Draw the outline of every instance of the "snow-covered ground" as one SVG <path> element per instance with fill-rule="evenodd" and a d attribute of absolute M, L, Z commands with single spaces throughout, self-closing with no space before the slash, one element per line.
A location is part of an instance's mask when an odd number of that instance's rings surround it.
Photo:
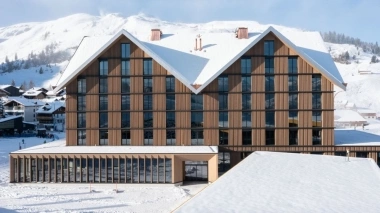
<path fill-rule="evenodd" d="M 90 184 L 59 184 L 47 183 L 17 184 L 9 183 L 9 153 L 19 149 L 19 144 L 24 138 L 25 148 L 42 144 L 46 139 L 42 138 L 32 137 L 18 138 L 20 137 L 10 137 L 6 138 L 0 138 L 0 213 L 15 212 L 170 212 L 208 185 L 206 184 L 197 184 L 178 187 L 171 184 L 117 184 L 92 184 L 91 188 L 94 192 L 90 193 Z M 64 139 L 65 133 L 53 133 L 60 139 Z M 117 186 L 119 193 L 114 192 Z M 23 149 L 24 145 L 21 144 Z"/>

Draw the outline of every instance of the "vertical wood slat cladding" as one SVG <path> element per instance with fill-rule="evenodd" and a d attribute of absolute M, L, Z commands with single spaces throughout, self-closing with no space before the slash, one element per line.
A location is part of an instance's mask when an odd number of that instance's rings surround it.
<path fill-rule="evenodd" d="M 261 93 L 265 91 L 265 75 L 253 75 L 251 78 L 252 89 L 251 102 L 251 108 L 254 110 L 265 110 L 265 93 Z M 253 145 L 265 145 L 265 129 L 254 129 L 257 128 L 261 128 L 265 127 L 265 111 L 253 111 L 251 116 L 252 126 L 252 141 Z M 252 65 L 252 74 L 264 74 L 265 70 L 265 65 L 263 57 L 252 57 L 251 61 Z M 260 42 L 260 45 L 263 45 L 263 42 Z M 263 49 L 262 47 L 259 49 Z"/>
<path fill-rule="evenodd" d="M 312 109 L 312 97 L 310 93 L 298 93 L 298 109 Z M 299 145 L 312 145 L 312 129 L 298 129 L 298 137 Z M 312 91 L 311 84 L 312 79 L 311 75 L 298 75 L 298 89 L 301 91 Z M 299 123 L 298 124 L 299 127 L 312 127 L 311 111 L 299 111 L 298 114 Z M 310 74 L 313 73 L 313 68 L 304 61 L 303 59 L 299 58 L 298 61 L 298 73 L 303 74 L 301 73 L 306 73 Z"/>
<path fill-rule="evenodd" d="M 191 145 L 191 140 L 190 142 L 191 134 L 191 111 L 190 113 L 191 105 L 191 95 L 189 94 L 177 94 L 184 92 L 190 92 L 190 90 L 183 84 L 177 79 L 175 81 L 175 92 L 177 93 L 175 96 L 176 102 L 176 110 L 190 110 L 187 112 L 176 112 L 176 127 L 183 128 L 189 128 L 187 129 L 176 129 L 176 140 L 178 145 Z"/>
<path fill-rule="evenodd" d="M 153 94 L 153 128 L 166 128 L 166 112 L 163 111 L 166 110 L 166 94 Z M 161 146 L 166 145 L 166 129 L 153 129 L 153 145 L 157 146 Z M 153 91 L 155 92 L 166 93 L 166 77 L 154 76 L 152 80 L 153 82 Z M 166 75 L 167 71 L 159 64 L 153 60 L 153 75 Z M 162 111 L 155 111 L 160 110 Z"/>
<path fill-rule="evenodd" d="M 334 119 L 333 121 L 334 116 L 334 112 L 332 111 L 323 111 L 322 114 L 322 126 L 325 127 L 334 127 Z M 334 107 L 334 100 L 333 93 L 323 93 L 322 96 L 322 109 L 333 109 Z M 323 145 L 334 145 L 334 130 L 332 129 L 326 129 L 322 131 L 322 141 Z M 331 91 L 335 90 L 333 85 L 326 77 L 322 76 L 321 81 L 321 87 L 322 91 Z"/>
<path fill-rule="evenodd" d="M 143 77 L 130 77 L 130 85 L 131 83 L 130 89 L 131 93 L 140 93 L 138 94 L 130 94 L 130 106 L 131 110 L 143 110 Z M 144 123 L 143 120 L 143 112 L 131 112 L 131 128 L 143 128 Z M 142 129 L 140 129 L 131 131 L 131 145 L 137 146 L 139 145 L 143 145 L 144 137 L 144 133 Z M 143 59 L 135 59 L 130 61 L 130 65 L 131 75 L 141 75 L 143 71 Z M 131 54 L 138 55 L 139 51 L 135 46 L 131 44 Z"/>
<path fill-rule="evenodd" d="M 288 74 L 288 59 L 285 57 L 275 57 L 274 60 L 275 74 Z M 275 93 L 275 110 L 282 110 L 289 108 L 288 100 L 289 96 L 288 93 Z M 289 131 L 286 129 L 275 129 L 275 137 L 276 141 L 275 145 L 289 145 Z M 289 114 L 288 111 L 276 111 L 275 116 L 275 123 L 276 127 L 288 127 L 288 118 Z M 288 75 L 276 75 L 275 78 L 275 91 L 288 91 Z M 286 47 L 285 49 L 283 43 L 280 47 L 280 41 L 275 42 L 275 46 L 279 46 L 277 50 L 280 54 L 284 54 Z"/>
<path fill-rule="evenodd" d="M 108 131 L 108 138 L 109 142 L 108 143 L 110 146 L 121 145 L 121 130 L 115 128 L 120 128 L 121 122 L 121 99 L 120 95 L 108 95 L 108 126 L 109 130 Z M 121 81 L 120 77 L 116 77 L 121 75 L 120 68 L 120 60 L 116 59 L 109 59 L 108 61 L 109 67 L 108 65 L 109 70 L 108 77 L 108 93 L 121 93 Z M 113 50 L 110 54 L 114 57 L 120 56 L 120 45 L 113 45 L 116 46 L 110 49 Z M 111 112 L 113 111 L 119 111 L 117 112 Z"/>
<path fill-rule="evenodd" d="M 205 145 L 215 145 L 213 146 L 219 145 L 219 131 L 216 129 L 206 129 L 209 128 L 218 128 L 219 126 L 219 122 L 218 114 L 217 110 L 219 110 L 219 99 L 218 101 L 219 95 L 216 93 L 207 93 L 207 91 L 217 91 L 218 89 L 218 79 L 216 79 L 205 88 L 204 99 L 204 128 L 205 126 L 204 135 L 204 141 Z M 206 111 L 208 110 L 215 110 L 214 112 Z"/>

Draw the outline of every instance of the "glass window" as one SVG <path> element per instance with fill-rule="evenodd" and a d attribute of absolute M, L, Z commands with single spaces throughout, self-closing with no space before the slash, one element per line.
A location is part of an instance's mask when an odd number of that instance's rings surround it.
<path fill-rule="evenodd" d="M 222 93 L 220 94 L 219 95 L 219 110 L 228 110 L 228 94 Z"/>
<path fill-rule="evenodd" d="M 251 59 L 249 58 L 242 58 L 241 61 L 241 73 L 244 74 L 251 74 Z"/>
<path fill-rule="evenodd" d="M 166 141 L 166 145 L 175 145 L 176 141 L 176 137 L 175 130 L 173 129 L 167 129 L 166 132 L 166 136 L 167 140 Z"/>
<path fill-rule="evenodd" d="M 130 57 L 130 44 L 128 43 L 122 43 L 121 46 L 121 56 L 122 58 L 126 58 Z"/>
<path fill-rule="evenodd" d="M 268 41 L 264 41 L 264 55 L 267 56 L 273 56 L 274 54 L 274 41 L 272 40 L 266 40 Z"/>
<path fill-rule="evenodd" d="M 150 77 L 144 77 L 143 80 L 143 89 L 144 93 L 151 93 L 152 91 L 152 78 Z"/>
<path fill-rule="evenodd" d="M 242 91 L 245 92 L 250 92 L 251 90 L 251 77 L 249 76 L 242 76 Z"/>
<path fill-rule="evenodd" d="M 42 167 L 43 167 L 42 160 L 43 159 L 39 158 L 37 160 L 37 166 L 38 174 L 37 172 L 38 176 L 38 182 L 43 182 L 43 174 L 42 170 L 43 172 Z"/>
<path fill-rule="evenodd" d="M 76 158 L 75 161 L 75 180 L 76 182 L 80 182 L 81 180 L 81 159 Z"/>
<path fill-rule="evenodd" d="M 107 174 L 106 169 L 106 159 L 102 158 L 100 160 L 100 173 L 101 171 L 100 175 L 101 179 L 100 177 L 100 182 L 104 182 L 102 183 L 106 182 L 106 176 L 107 178 L 106 172 Z"/>
<path fill-rule="evenodd" d="M 297 57 L 289 57 L 288 60 L 288 73 L 291 74 L 297 74 L 298 70 L 297 65 Z"/>
<path fill-rule="evenodd" d="M 86 128 L 86 113 L 82 113 L 78 112 L 77 115 L 77 128 Z"/>
<path fill-rule="evenodd" d="M 167 112 L 166 115 L 166 127 L 169 128 L 175 127 L 175 112 Z"/>
<path fill-rule="evenodd" d="M 153 102 L 152 104 L 152 95 L 143 95 L 143 110 L 152 110 L 153 107 L 152 106 Z"/>
<path fill-rule="evenodd" d="M 312 141 L 313 145 L 319 145 L 323 144 L 321 142 L 322 133 L 321 135 L 322 130 L 320 129 L 313 129 L 312 132 Z"/>
<path fill-rule="evenodd" d="M 50 167 L 50 182 L 56 182 L 55 177 L 55 159 L 50 159 L 50 163 L 49 161 Z M 23 172 L 24 170 L 23 159 L 19 159 L 20 163 L 20 178 L 23 183 Z"/>
<path fill-rule="evenodd" d="M 175 92 L 175 80 L 174 76 L 170 76 L 166 77 L 166 92 Z"/>
<path fill-rule="evenodd" d="M 121 78 L 121 92 L 124 93 L 129 93 L 130 91 L 130 78 L 128 77 L 125 77 Z"/>
<path fill-rule="evenodd" d="M 134 158 L 132 160 L 132 182 L 134 183 L 138 183 L 138 159 Z"/>
<path fill-rule="evenodd" d="M 74 163 L 74 159 L 70 158 L 69 157 L 68 164 L 69 178 L 69 182 L 75 182 L 75 178 Z"/>
<path fill-rule="evenodd" d="M 146 128 L 153 127 L 153 113 L 151 112 L 145 112 L 143 113 L 144 121 L 144 128 Z"/>
<path fill-rule="evenodd" d="M 143 62 L 143 74 L 146 75 L 152 75 L 152 59 L 144 59 Z"/>
<path fill-rule="evenodd" d="M 144 167 L 145 163 L 144 164 L 144 159 L 140 158 L 139 161 L 139 183 L 144 183 L 145 181 L 145 174 L 144 170 L 145 171 Z"/>
<path fill-rule="evenodd" d="M 193 94 L 191 94 L 191 110 L 203 110 L 203 95 L 201 94 L 197 95 Z"/>
<path fill-rule="evenodd" d="M 103 113 L 99 113 L 99 128 L 107 128 L 108 126 L 108 113 L 106 112 L 101 112 Z"/>
<path fill-rule="evenodd" d="M 265 76 L 265 91 L 274 91 L 274 76 Z"/>
<path fill-rule="evenodd" d="M 377 164 L 380 168 L 380 152 L 378 152 L 377 155 Z"/>
<path fill-rule="evenodd" d="M 144 130 L 144 145 L 153 145 L 153 130 Z"/>
<path fill-rule="evenodd" d="M 127 183 L 131 183 L 132 181 L 132 159 L 126 159 L 126 181 Z"/>
<path fill-rule="evenodd" d="M 94 182 L 98 182 L 100 181 L 99 176 L 100 171 L 99 168 L 100 168 L 99 165 L 99 158 L 95 158 L 94 161 Z"/>
<path fill-rule="evenodd" d="M 167 158 L 165 160 L 165 183 L 171 183 L 172 181 L 172 163 L 171 159 Z"/>
<path fill-rule="evenodd" d="M 242 127 L 251 127 L 251 112 L 242 112 Z"/>
<path fill-rule="evenodd" d="M 292 109 L 297 110 L 298 108 L 298 94 L 296 93 L 289 93 L 289 100 L 288 98 L 289 104 L 289 109 Z"/>
<path fill-rule="evenodd" d="M 106 60 L 101 60 L 99 63 L 99 75 L 102 76 L 107 76 L 108 74 L 108 61 Z"/>
<path fill-rule="evenodd" d="M 312 109 L 321 109 L 321 93 L 312 93 Z"/>
<path fill-rule="evenodd" d="M 78 89 L 78 93 L 83 94 L 85 94 L 87 92 L 86 89 L 86 79 L 84 78 L 78 78 L 77 81 L 78 88 L 76 89 Z"/>
<path fill-rule="evenodd" d="M 203 130 L 191 130 L 191 145 L 203 145 L 204 143 L 204 141 Z"/>
<path fill-rule="evenodd" d="M 265 109 L 274 109 L 275 105 L 275 94 L 273 93 L 268 93 L 266 94 L 265 95 Z"/>
<path fill-rule="evenodd" d="M 77 137 L 78 137 L 77 141 L 77 145 L 79 146 L 82 145 L 86 145 L 86 130 L 78 130 L 77 133 Z"/>
<path fill-rule="evenodd" d="M 227 92 L 229 91 L 228 80 L 228 76 L 222 76 L 218 77 L 218 88 L 219 92 Z"/>
<path fill-rule="evenodd" d="M 131 145 L 131 139 L 130 130 L 121 130 L 122 136 L 122 140 L 121 145 Z"/>
<path fill-rule="evenodd" d="M 316 74 L 312 75 L 312 91 L 321 91 L 321 75 L 319 74 Z"/>
<path fill-rule="evenodd" d="M 219 176 L 223 175 L 222 174 L 230 169 L 230 163 L 231 165 L 230 157 L 230 153 L 226 152 L 219 152 L 218 155 L 218 168 Z"/>
<path fill-rule="evenodd" d="M 77 105 L 78 107 L 78 111 L 85 111 L 86 109 L 86 96 L 80 95 L 78 95 L 78 101 Z"/>
<path fill-rule="evenodd" d="M 356 157 L 359 158 L 368 158 L 368 152 L 356 152 Z"/>
<path fill-rule="evenodd" d="M 160 159 L 162 158 L 158 159 L 158 182 L 160 183 L 164 183 L 165 179 L 164 174 L 164 159 Z"/>
<path fill-rule="evenodd" d="M 151 183 L 152 178 L 151 177 L 151 159 L 145 159 L 145 183 Z"/>
<path fill-rule="evenodd" d="M 322 112 L 320 111 L 312 111 L 312 126 L 315 127 L 321 127 L 322 125 L 321 120 L 321 116 Z"/>
<path fill-rule="evenodd" d="M 58 159 L 57 157 L 56 162 L 56 167 L 57 171 L 56 172 L 57 178 L 56 182 L 62 182 L 62 179 L 61 174 L 62 176 L 61 169 L 62 171 L 61 159 Z M 27 163 L 26 165 L 28 165 Z M 27 168 L 28 170 L 28 167 Z M 27 173 L 28 175 L 28 172 Z"/>
<path fill-rule="evenodd" d="M 43 159 L 44 167 L 44 182 L 49 182 L 49 169 L 48 165 L 49 165 L 48 159 Z M 18 167 L 14 167 L 17 168 L 14 170 L 17 170 Z"/>
<path fill-rule="evenodd" d="M 228 145 L 228 129 L 220 129 L 219 132 L 219 145 Z"/>
<path fill-rule="evenodd" d="M 166 97 L 166 110 L 175 110 L 175 95 L 173 94 L 171 95 L 167 94 Z"/>
<path fill-rule="evenodd" d="M 344 152 L 339 151 L 341 152 L 335 152 L 334 155 L 337 156 L 344 156 L 345 157 L 346 156 L 346 152 L 342 151 Z"/>
<path fill-rule="evenodd" d="M 249 93 L 243 93 L 242 96 L 242 109 L 245 110 L 250 110 L 251 108 L 251 94 Z"/>
<path fill-rule="evenodd" d="M 88 174 L 88 181 L 90 182 L 94 182 L 94 178 L 93 165 L 93 160 L 92 158 L 88 158 L 87 160 Z"/>
<path fill-rule="evenodd" d="M 152 181 L 153 183 L 157 183 L 158 181 L 158 160 L 157 158 L 153 158 L 152 161 Z"/>
<path fill-rule="evenodd" d="M 228 127 L 228 112 L 219 112 L 219 127 Z"/>
<path fill-rule="evenodd" d="M 274 74 L 274 58 L 265 58 L 265 74 Z"/>
<path fill-rule="evenodd" d="M 298 130 L 296 129 L 290 129 L 289 132 L 289 145 L 298 145 Z"/>
<path fill-rule="evenodd" d="M 62 161 L 63 176 L 62 180 L 63 178 L 63 182 L 68 182 L 68 163 L 67 158 L 63 158 Z M 32 162 L 33 164 L 33 161 Z M 33 168 L 32 169 L 33 171 Z"/>
<path fill-rule="evenodd" d="M 114 183 L 118 183 L 119 181 L 119 160 L 117 159 L 113 159 L 113 170 L 111 171 L 111 175 L 113 171 L 113 181 Z"/>
<path fill-rule="evenodd" d="M 121 101 L 122 107 L 121 105 L 121 110 L 130 110 L 130 95 L 121 95 Z"/>
<path fill-rule="evenodd" d="M 130 126 L 130 113 L 128 112 L 122 112 L 121 115 L 121 127 L 124 128 L 129 128 Z"/>
<path fill-rule="evenodd" d="M 100 78 L 99 81 L 99 93 L 107 93 L 108 91 L 108 79 L 106 78 Z"/>
<path fill-rule="evenodd" d="M 294 75 L 289 75 L 288 78 L 288 90 L 292 92 L 293 91 L 298 91 L 298 76 Z"/>
<path fill-rule="evenodd" d="M 99 145 L 108 145 L 108 131 L 101 130 L 100 132 L 99 130 L 99 136 L 100 142 L 99 140 Z"/>
<path fill-rule="evenodd" d="M 243 130 L 242 133 L 242 145 L 252 145 L 252 131 L 250 130 Z"/>
<path fill-rule="evenodd" d="M 266 127 L 274 127 L 275 123 L 275 112 L 273 111 L 266 111 L 265 113 L 266 123 Z"/>
<path fill-rule="evenodd" d="M 191 112 L 191 127 L 203 127 L 203 112 Z"/>
<path fill-rule="evenodd" d="M 290 111 L 289 112 L 289 127 L 298 127 L 298 111 L 294 110 Z"/>
<path fill-rule="evenodd" d="M 99 95 L 99 110 L 107 110 L 108 108 L 108 96 L 106 95 Z"/>
<path fill-rule="evenodd" d="M 266 145 L 275 145 L 275 130 L 266 130 L 265 133 L 266 141 Z"/>
<path fill-rule="evenodd" d="M 108 183 L 112 182 L 112 159 L 109 159 L 108 157 L 107 162 L 107 181 Z"/>
<path fill-rule="evenodd" d="M 121 61 L 121 74 L 122 76 L 126 76 L 130 75 L 130 61 L 126 60 L 122 60 L 124 61 Z"/>
<path fill-rule="evenodd" d="M 124 158 L 120 158 L 119 160 L 120 166 L 120 183 L 124 183 L 126 182 L 125 175 L 126 177 L 125 165 L 126 167 L 125 163 L 125 159 Z"/>

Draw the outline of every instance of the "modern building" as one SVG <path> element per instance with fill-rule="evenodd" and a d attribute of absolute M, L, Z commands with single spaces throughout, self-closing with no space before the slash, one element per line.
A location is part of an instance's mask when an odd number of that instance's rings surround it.
<path fill-rule="evenodd" d="M 150 36 L 142 35 L 133 35 L 123 29 L 114 36 L 96 37 L 85 37 L 58 82 L 56 90 L 66 87 L 66 140 L 40 146 L 11 153 L 11 182 L 29 182 L 33 181 L 68 182 L 176 183 L 188 180 L 207 180 L 213 182 L 224 172 L 254 151 L 271 151 L 333 154 L 347 150 L 345 146 L 334 147 L 334 85 L 345 90 L 345 85 L 318 32 L 286 31 L 281 32 L 270 26 L 265 32 L 248 32 L 248 28 L 240 28 L 234 33 L 205 33 L 201 35 L 189 33 L 163 34 L 159 29 L 153 29 Z M 370 151 L 369 157 L 375 158 L 380 148 L 367 149 L 362 147 L 349 146 L 354 155 L 357 149 Z"/>

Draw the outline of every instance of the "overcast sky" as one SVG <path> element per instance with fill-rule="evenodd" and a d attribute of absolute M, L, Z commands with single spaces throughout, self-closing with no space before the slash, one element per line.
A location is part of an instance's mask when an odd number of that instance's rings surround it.
<path fill-rule="evenodd" d="M 380 0 L 0 0 L 0 27 L 25 22 L 48 21 L 76 13 L 86 13 L 94 15 L 98 15 L 106 13 L 118 13 L 125 17 L 143 12 L 148 15 L 159 18 L 167 21 L 194 22 L 207 22 L 217 20 L 253 20 L 263 24 L 277 24 L 309 30 L 326 31 L 334 31 L 354 37 L 358 37 L 362 40 L 371 42 L 380 41 Z"/>

